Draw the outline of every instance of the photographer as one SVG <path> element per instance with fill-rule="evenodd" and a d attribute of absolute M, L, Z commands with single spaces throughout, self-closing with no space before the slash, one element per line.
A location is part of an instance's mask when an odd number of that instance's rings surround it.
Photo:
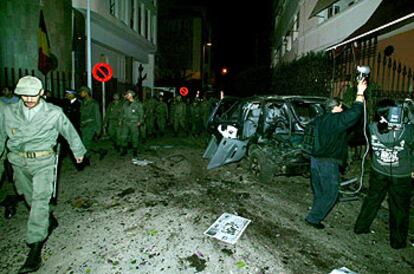
<path fill-rule="evenodd" d="M 367 87 L 367 81 L 361 78 L 357 87 L 357 94 L 356 99 L 351 108 L 343 110 L 342 102 L 338 99 L 329 99 L 326 103 L 326 114 L 316 118 L 313 123 L 314 133 L 314 142 L 311 154 L 311 188 L 314 196 L 311 210 L 305 218 L 306 223 L 318 229 L 323 229 L 324 225 L 321 223 L 329 213 L 336 203 L 339 195 L 339 189 L 340 175 L 339 168 L 345 164 L 347 157 L 347 130 L 355 124 L 361 116 L 363 112 L 364 93 Z"/>
<path fill-rule="evenodd" d="M 364 200 L 361 210 L 354 227 L 354 233 L 359 234 L 370 233 L 370 227 L 386 195 L 388 194 L 389 214 L 390 246 L 395 249 L 400 249 L 405 247 L 408 233 L 410 201 L 411 197 L 412 181 L 414 177 L 414 160 L 413 156 L 414 140 L 414 128 L 412 124 L 407 122 L 408 113 L 404 113 L 404 108 L 391 100 L 383 100 L 377 109 L 374 121 L 369 127 L 371 137 L 372 157 L 372 164 L 370 176 L 368 193 Z"/>

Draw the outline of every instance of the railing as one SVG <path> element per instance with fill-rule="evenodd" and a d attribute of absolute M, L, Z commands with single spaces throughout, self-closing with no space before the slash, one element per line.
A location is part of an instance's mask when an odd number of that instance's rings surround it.
<path fill-rule="evenodd" d="M 0 71 L 0 88 L 5 86 L 14 88 L 20 78 L 26 75 L 30 75 L 35 76 L 42 80 L 45 86 L 45 90 L 51 90 L 52 96 L 58 99 L 63 99 L 65 95 L 65 89 L 71 88 L 72 79 L 71 73 L 58 71 L 51 71 L 46 77 L 35 69 L 17 68 L 19 69 L 6 67 Z M 105 92 L 106 106 L 112 99 L 112 97 L 115 92 L 124 92 L 128 89 L 133 88 L 131 84 L 120 82 L 115 78 L 112 78 L 111 80 L 105 83 Z M 102 83 L 93 80 L 93 97 L 102 105 Z M 81 85 L 86 85 L 86 78 L 85 74 L 75 74 L 75 88 L 77 91 Z"/>
<path fill-rule="evenodd" d="M 41 76 L 36 74 L 34 69 L 27 69 L 17 68 L 19 69 L 5 67 L 0 74 L 0 86 L 6 86 L 14 88 L 20 78 L 26 75 L 36 76 L 44 82 L 44 86 L 45 90 L 51 90 L 53 97 L 60 99 L 64 97 L 64 93 L 65 89 L 70 87 L 71 79 L 69 78 L 70 74 L 65 72 L 53 71 L 49 73 L 46 77 L 42 75 Z"/>
<path fill-rule="evenodd" d="M 371 69 L 370 78 L 371 83 L 375 84 L 376 91 L 374 94 L 375 97 L 387 97 L 396 99 L 409 98 L 413 97 L 414 78 L 413 69 L 404 64 L 400 61 L 377 51 L 377 38 L 375 37 L 361 42 L 359 48 L 348 44 L 346 48 L 339 49 L 335 52 L 331 52 L 331 56 L 334 68 L 333 79 L 332 96 L 342 96 L 344 91 L 348 84 L 355 76 L 355 69 L 357 65 L 369 65 Z"/>

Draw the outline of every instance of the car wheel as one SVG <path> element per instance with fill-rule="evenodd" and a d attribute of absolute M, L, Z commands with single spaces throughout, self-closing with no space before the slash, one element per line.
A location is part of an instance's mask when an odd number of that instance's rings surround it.
<path fill-rule="evenodd" d="M 273 169 L 272 164 L 268 162 L 268 158 L 265 156 L 263 152 L 258 149 L 253 149 L 249 154 L 249 158 L 250 170 L 255 177 L 262 183 L 270 183 L 273 177 Z"/>

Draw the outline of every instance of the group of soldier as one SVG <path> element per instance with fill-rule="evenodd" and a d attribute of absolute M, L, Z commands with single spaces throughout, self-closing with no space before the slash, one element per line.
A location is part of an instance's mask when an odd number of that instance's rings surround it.
<path fill-rule="evenodd" d="M 3 97 L 0 97 L 0 175 L 6 174 L 7 180 L 2 180 L 0 187 L 0 201 L 5 207 L 5 218 L 11 218 L 15 213 L 19 197 L 24 197 L 30 211 L 27 228 L 26 239 L 30 252 L 18 273 L 28 273 L 36 271 L 41 265 L 41 252 L 43 245 L 58 223 L 52 212 L 53 207 L 50 203 L 56 192 L 56 180 L 58 157 L 70 155 L 76 167 L 80 171 L 89 166 L 92 155 L 97 154 L 102 160 L 107 153 L 107 146 L 98 140 L 106 134 L 121 157 L 128 154 L 128 149 L 132 148 L 133 160 L 137 158 L 140 144 L 151 138 L 161 137 L 171 131 L 177 136 L 200 135 L 205 132 L 208 115 L 214 101 L 207 101 L 196 98 L 191 102 L 183 102 L 181 96 L 175 96 L 168 105 L 163 96 L 150 96 L 141 103 L 135 91 L 129 89 L 121 95 L 117 93 L 113 94 L 113 98 L 106 110 L 106 115 L 102 118 L 99 103 L 92 97 L 91 90 L 84 85 L 77 90 L 66 89 L 64 101 L 52 97 L 50 91 L 44 90 L 42 82 L 38 78 L 31 76 L 25 76 L 20 79 L 15 89 L 7 88 L 2 89 Z M 14 180 L 14 188 L 10 186 Z M 14 189 L 19 195 L 14 195 Z"/>
<path fill-rule="evenodd" d="M 143 143 L 152 138 L 160 137 L 164 136 L 167 132 L 171 132 L 176 136 L 199 136 L 206 132 L 207 122 L 208 116 L 213 106 L 213 100 L 207 101 L 205 97 L 204 99 L 194 98 L 191 103 L 188 99 L 185 103 L 181 96 L 174 97 L 167 103 L 163 96 L 150 96 L 141 103 L 134 91 L 128 90 L 122 98 L 118 93 L 114 93 L 112 102 L 108 106 L 104 122 L 107 133 L 116 149 L 120 151 L 121 155 L 125 155 L 129 140 L 132 144 L 133 150 L 133 155 L 135 158 L 139 143 Z M 131 125 L 137 129 L 139 130 L 132 129 Z"/>
<path fill-rule="evenodd" d="M 82 86 L 77 93 L 73 90 L 66 90 L 65 101 L 62 105 L 63 110 L 82 137 L 83 142 L 88 151 L 85 157 L 83 165 L 78 168 L 82 169 L 90 163 L 91 154 L 98 154 L 101 160 L 107 152 L 97 140 L 104 135 L 108 136 L 115 150 L 122 156 L 129 154 L 127 149 L 131 148 L 133 158 L 137 158 L 140 145 L 150 139 L 160 137 L 171 132 L 175 136 L 200 136 L 206 132 L 208 116 L 216 101 L 204 98 L 184 99 L 180 96 L 172 97 L 168 102 L 161 94 L 157 96 L 151 96 L 141 101 L 135 91 L 129 89 L 122 94 L 114 93 L 111 101 L 106 109 L 106 115 L 102 121 L 99 103 L 92 96 L 88 87 Z"/>

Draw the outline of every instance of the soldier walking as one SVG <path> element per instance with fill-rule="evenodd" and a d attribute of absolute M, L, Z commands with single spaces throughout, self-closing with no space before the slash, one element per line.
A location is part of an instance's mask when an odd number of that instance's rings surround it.
<path fill-rule="evenodd" d="M 13 166 L 16 190 L 19 194 L 23 195 L 30 208 L 30 212 L 27 225 L 26 240 L 30 250 L 24 265 L 20 268 L 19 273 L 29 273 L 38 270 L 41 265 L 41 251 L 44 244 L 50 234 L 58 225 L 57 221 L 51 211 L 50 203 L 54 190 L 55 167 L 57 156 L 53 149 L 57 142 L 59 133 L 67 140 L 74 155 L 77 163 L 81 163 L 86 152 L 85 148 L 76 130 L 60 108 L 41 99 L 44 91 L 42 83 L 37 77 L 25 76 L 18 81 L 15 92 L 22 97 L 18 103 L 7 106 L 0 111 L 0 154 L 4 153 L 6 144 L 9 152 L 7 156 L 9 161 Z"/>
<path fill-rule="evenodd" d="M 168 117 L 168 107 L 164 100 L 163 96 L 161 96 L 159 97 L 159 101 L 156 105 L 155 110 L 155 119 L 157 127 L 157 137 L 164 136 L 165 132 L 165 128 L 167 123 Z"/>
<path fill-rule="evenodd" d="M 8 219 L 12 218 L 16 212 L 16 206 L 20 199 L 15 193 L 12 181 L 13 181 L 13 175 L 12 168 L 10 164 L 7 160 L 7 149 L 0 155 L 0 205 L 5 207 L 4 214 L 4 218 Z M 19 102 L 14 100 L 1 100 L 4 98 L 0 98 L 0 111 L 8 104 L 14 104 Z M 13 94 L 13 91 L 11 89 L 6 92 L 7 93 Z M 15 98 L 19 99 L 16 95 Z"/>
<path fill-rule="evenodd" d="M 186 127 L 187 109 L 187 104 L 182 101 L 181 96 L 178 95 L 172 107 L 172 114 L 174 135 L 177 136 L 181 130 L 186 136 L 188 133 L 188 131 Z"/>
<path fill-rule="evenodd" d="M 92 152 L 99 154 L 99 158 L 102 159 L 106 155 L 107 151 L 103 149 L 99 148 L 94 139 L 98 139 L 101 134 L 102 128 L 102 121 L 98 102 L 91 97 L 91 93 L 89 87 L 83 86 L 80 89 L 79 94 L 82 99 L 82 102 L 80 110 L 80 126 L 82 139 L 83 143 L 88 151 L 85 156 L 84 165 L 90 165 L 90 158 Z"/>
<path fill-rule="evenodd" d="M 122 102 L 120 99 L 119 93 L 114 93 L 113 97 L 113 101 L 109 104 L 107 112 L 105 119 L 104 125 L 107 130 L 107 132 L 115 149 L 119 152 L 120 148 L 119 139 L 119 130 L 120 132 L 119 123 L 121 118 L 122 110 Z"/>
<path fill-rule="evenodd" d="M 143 122 L 143 107 L 140 101 L 135 98 L 135 92 L 131 90 L 128 90 L 125 95 L 126 102 L 123 105 L 122 113 L 121 117 L 121 129 L 120 144 L 122 148 L 121 153 L 121 157 L 127 154 L 128 145 L 128 141 L 131 140 L 132 145 L 133 149 L 133 157 L 136 158 L 138 153 L 139 137 L 139 130 Z"/>

